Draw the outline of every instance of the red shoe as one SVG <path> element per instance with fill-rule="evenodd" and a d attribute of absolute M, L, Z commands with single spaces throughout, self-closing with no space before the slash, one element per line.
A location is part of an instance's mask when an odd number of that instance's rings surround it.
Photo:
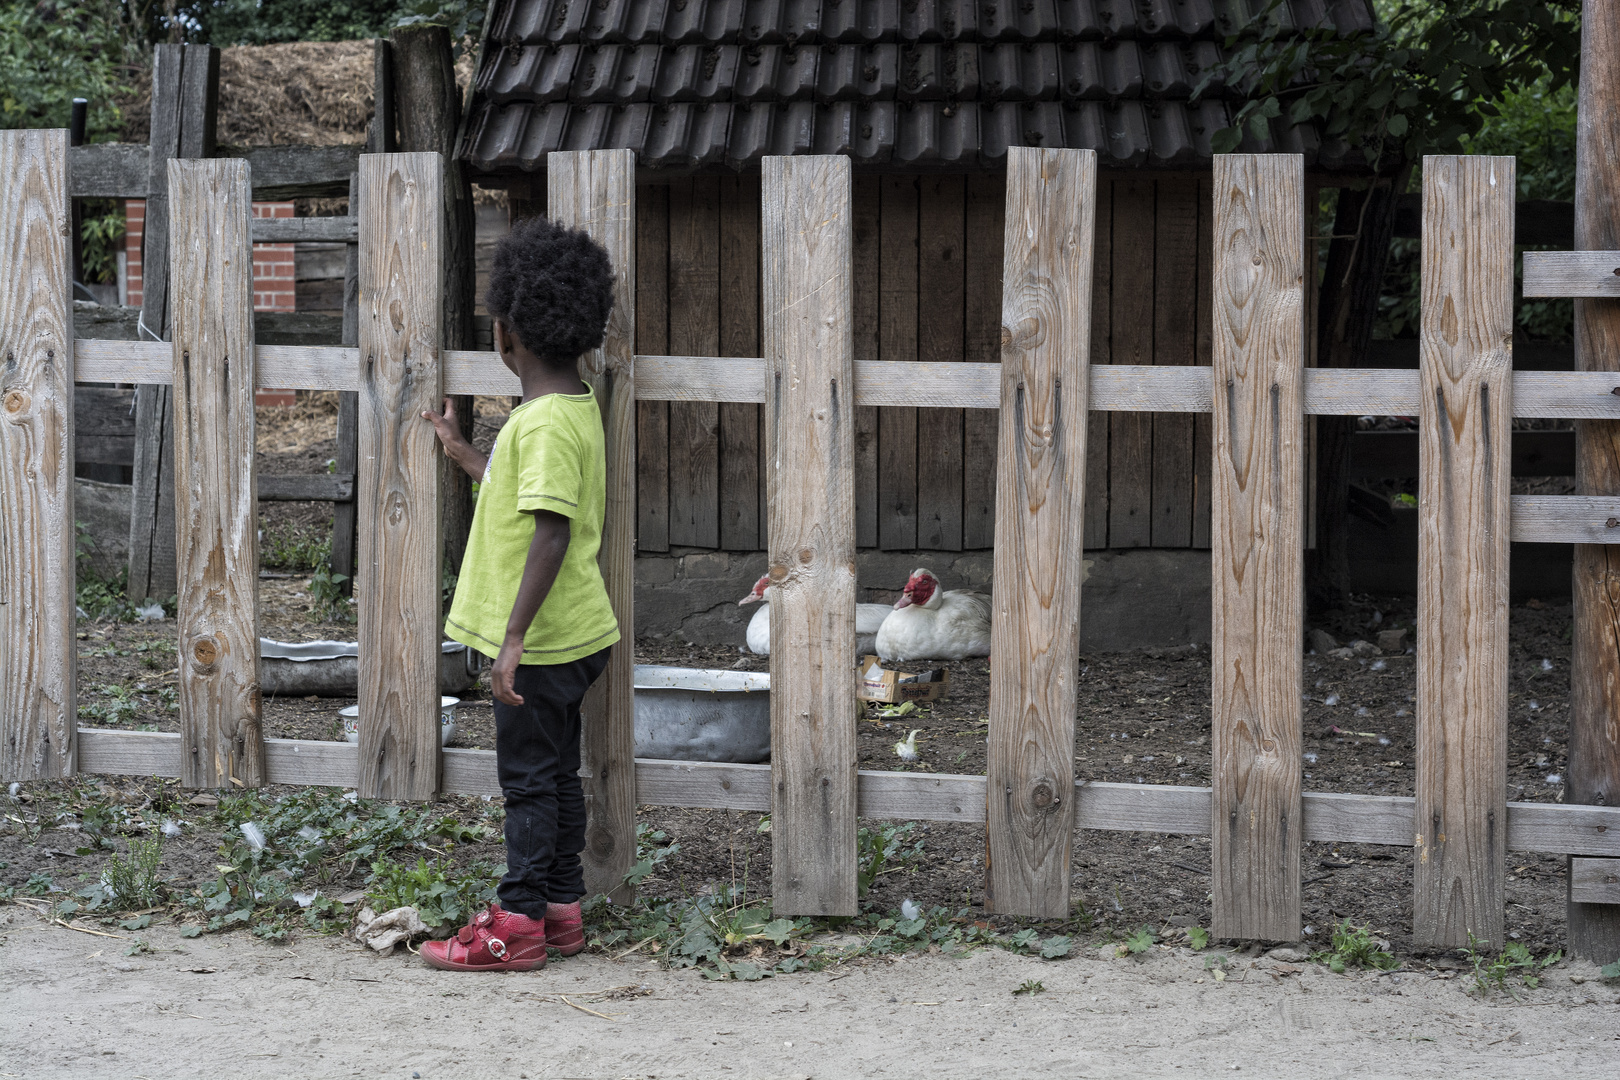
<path fill-rule="evenodd" d="M 581 904 L 577 901 L 569 904 L 548 903 L 544 922 L 547 945 L 555 948 L 564 956 L 573 956 L 585 948 L 585 937 L 582 924 Z"/>
<path fill-rule="evenodd" d="M 527 971 L 542 968 L 547 960 L 545 925 L 543 921 L 505 910 L 493 902 L 489 908 L 479 913 L 452 938 L 442 941 L 429 941 L 422 946 L 421 955 L 430 965 L 444 970 L 465 971 Z"/>

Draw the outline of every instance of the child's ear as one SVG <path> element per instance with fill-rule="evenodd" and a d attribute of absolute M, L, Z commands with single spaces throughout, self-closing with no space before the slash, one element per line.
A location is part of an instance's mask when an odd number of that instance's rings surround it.
<path fill-rule="evenodd" d="M 510 334 L 503 321 L 496 318 L 493 322 L 493 337 L 496 353 L 505 354 L 511 351 Z"/>

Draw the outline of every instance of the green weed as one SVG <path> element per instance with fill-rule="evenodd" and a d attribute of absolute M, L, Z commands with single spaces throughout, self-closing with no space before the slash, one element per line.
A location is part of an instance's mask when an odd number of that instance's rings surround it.
<path fill-rule="evenodd" d="M 430 864 L 419 855 L 414 866 L 385 859 L 372 863 L 372 873 L 367 883 L 367 899 L 375 911 L 381 912 L 404 906 L 414 907 L 423 922 L 431 929 L 459 926 L 494 899 L 496 884 L 505 868 L 488 862 L 475 862 L 463 871 L 448 866 L 441 860 Z"/>
<path fill-rule="evenodd" d="M 267 569 L 298 571 L 311 571 L 331 563 L 331 534 L 296 526 L 265 530 L 260 551 L 261 565 Z"/>
<path fill-rule="evenodd" d="M 314 609 L 311 614 L 318 621 L 343 622 L 351 621 L 353 617 L 352 602 L 346 592 L 347 575 L 334 572 L 328 561 L 316 567 L 308 586 L 308 591 L 314 603 Z"/>
<path fill-rule="evenodd" d="M 1472 990 L 1478 997 L 1485 998 L 1496 992 L 1504 992 L 1516 999 L 1517 995 L 1509 980 L 1516 975 L 1521 986 L 1532 990 L 1539 986 L 1542 971 L 1562 959 L 1562 951 L 1556 951 L 1537 961 L 1523 943 L 1507 942 L 1493 959 L 1479 951 L 1480 942 L 1470 931 L 1466 954 L 1471 963 L 1474 982 Z"/>
<path fill-rule="evenodd" d="M 93 689 L 101 698 L 80 706 L 77 712 L 80 720 L 95 726 L 122 726 L 134 718 L 139 706 L 138 696 L 133 690 L 118 684 L 101 684 Z"/>
<path fill-rule="evenodd" d="M 877 828 L 861 827 L 857 833 L 857 883 L 858 895 L 864 897 L 880 876 L 901 871 L 911 872 L 915 870 L 923 855 L 923 842 L 919 837 L 908 846 L 916 827 L 911 821 L 902 824 L 881 826 Z"/>
<path fill-rule="evenodd" d="M 1158 942 L 1159 936 L 1151 927 L 1142 926 L 1115 948 L 1118 956 L 1137 955 L 1145 952 Z"/>
<path fill-rule="evenodd" d="M 1207 929 L 1194 926 L 1187 929 L 1189 943 L 1192 949 L 1196 951 L 1206 948 L 1210 941 L 1210 933 Z"/>
<path fill-rule="evenodd" d="M 127 836 L 127 851 L 124 855 L 115 852 L 108 856 L 103 868 L 102 880 L 108 903 L 113 910 L 135 910 L 157 906 L 162 900 L 167 889 L 158 874 L 161 863 L 163 838 L 160 832 L 145 837 Z"/>
<path fill-rule="evenodd" d="M 1377 970 L 1394 970 L 1401 963 L 1389 952 L 1383 942 L 1373 937 L 1368 927 L 1354 927 L 1347 918 L 1334 927 L 1329 949 L 1316 951 L 1311 957 L 1313 961 L 1324 964 L 1334 973 L 1342 973 L 1349 968 L 1369 968 Z"/>
<path fill-rule="evenodd" d="M 624 882 L 632 887 L 638 886 L 657 868 L 680 854 L 679 842 L 666 844 L 667 834 L 644 823 L 638 823 L 636 829 L 637 851 L 637 861 L 625 875 Z"/>
<path fill-rule="evenodd" d="M 1014 996 L 1021 995 L 1031 995 L 1031 996 L 1045 992 L 1045 988 L 1042 982 L 1038 980 L 1026 980 L 1011 992 Z"/>
<path fill-rule="evenodd" d="M 1620 961 L 1616 961 L 1600 968 L 1600 977 L 1606 980 L 1620 980 Z"/>

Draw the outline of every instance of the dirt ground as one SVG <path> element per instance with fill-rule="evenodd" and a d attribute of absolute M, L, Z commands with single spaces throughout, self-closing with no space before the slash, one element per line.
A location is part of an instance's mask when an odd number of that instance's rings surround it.
<path fill-rule="evenodd" d="M 1594 980 L 1595 969 L 1567 965 L 1520 1001 L 1471 997 L 1451 972 L 1338 975 L 1264 957 L 1238 957 L 1223 982 L 1214 981 L 1201 953 L 1166 947 L 1130 959 L 1079 958 L 1054 964 L 990 949 L 957 960 L 928 956 L 745 983 L 709 982 L 696 973 L 586 954 L 527 974 L 443 974 L 402 953 L 382 958 L 346 940 L 317 938 L 279 949 L 240 934 L 184 941 L 168 929 L 148 935 L 155 951 L 125 959 L 121 941 L 73 932 L 16 907 L 0 909 L 0 1076 L 512 1078 L 850 1077 L 1105 1077 L 1241 1075 L 1263 1077 L 1613 1077 L 1620 1068 L 1620 1017 L 1615 991 Z M 1014 994 L 1032 980 L 1043 992 Z"/>

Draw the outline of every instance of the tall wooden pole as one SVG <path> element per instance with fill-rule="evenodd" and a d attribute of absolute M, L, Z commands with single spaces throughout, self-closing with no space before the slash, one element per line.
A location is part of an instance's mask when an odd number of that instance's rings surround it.
<path fill-rule="evenodd" d="M 1574 627 L 1567 802 L 1620 806 L 1620 550 L 1604 545 L 1576 545 L 1572 581 Z M 1575 216 L 1576 250 L 1620 250 L 1620 84 L 1620 5 L 1611 1 L 1583 6 L 1581 73 L 1578 110 Z M 1576 421 L 1577 490 L 1584 495 L 1620 495 L 1620 421 Z M 1575 369 L 1620 371 L 1620 299 L 1575 299 Z M 1602 964 L 1620 959 L 1620 906 L 1575 903 L 1572 898 L 1566 906 L 1570 951 Z"/>

